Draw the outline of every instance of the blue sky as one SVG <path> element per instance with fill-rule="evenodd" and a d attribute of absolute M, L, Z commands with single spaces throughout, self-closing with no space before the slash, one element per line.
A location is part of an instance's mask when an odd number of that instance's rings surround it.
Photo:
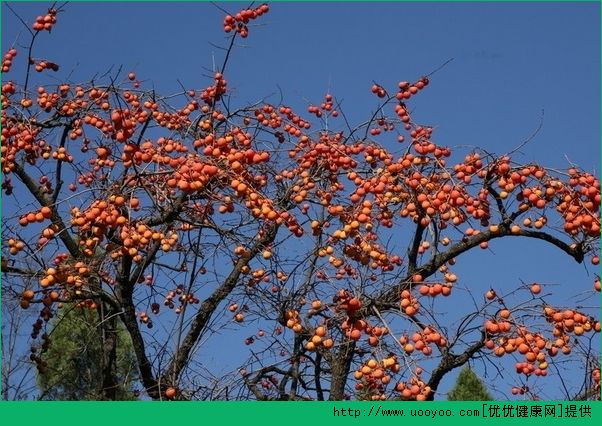
<path fill-rule="evenodd" d="M 436 126 L 434 139 L 443 145 L 464 147 L 479 146 L 500 155 L 518 145 L 538 127 L 543 109 L 543 127 L 533 140 L 522 149 L 521 161 L 538 161 L 550 167 L 566 168 L 569 160 L 600 176 L 600 3 L 397 3 L 272 3 L 270 12 L 250 28 L 249 38 L 239 42 L 225 73 L 239 104 L 256 101 L 270 94 L 276 103 L 281 92 L 285 103 L 303 111 L 309 102 L 318 103 L 326 92 L 334 93 L 352 124 L 362 122 L 378 105 L 370 89 L 373 81 L 393 90 L 399 80 L 414 81 L 453 57 L 451 62 L 431 77 L 431 85 L 411 102 L 416 120 Z M 187 88 L 206 88 L 213 61 L 220 64 L 224 52 L 209 43 L 222 46 L 228 42 L 221 26 L 224 13 L 208 3 L 70 3 L 50 35 L 42 34 L 37 42 L 37 56 L 52 60 L 61 66 L 60 76 L 70 73 L 72 82 L 86 81 L 97 72 L 123 67 L 124 72 L 135 71 L 139 79 L 163 93 L 180 91 L 180 82 Z M 460 271 L 461 277 L 483 293 L 490 285 L 516 284 L 519 276 L 522 280 L 577 285 L 585 291 L 591 288 L 592 275 L 554 250 L 537 251 L 541 243 L 531 241 L 518 243 L 533 256 L 517 255 L 516 242 L 495 242 L 495 258 L 482 251 L 466 256 L 462 263 L 473 265 Z M 2 51 L 25 42 L 22 26 L 2 4 Z M 27 21 L 44 11 L 49 3 L 12 3 L 13 8 Z M 220 3 L 228 11 L 236 11 L 247 4 Z M 241 344 L 239 335 L 235 340 L 224 336 L 224 344 Z"/>
<path fill-rule="evenodd" d="M 599 154 L 600 115 L 599 4 L 595 3 L 347 3 L 293 3 L 274 3 L 270 12 L 251 28 L 249 37 L 233 55 L 227 74 L 239 101 L 253 101 L 270 94 L 278 95 L 281 88 L 286 103 L 305 107 L 308 99 L 316 103 L 327 90 L 343 100 L 343 108 L 352 121 L 361 120 L 377 103 L 369 89 L 373 80 L 391 89 L 399 80 L 413 80 L 433 70 L 450 58 L 455 59 L 432 77 L 433 85 L 413 102 L 420 119 L 437 126 L 436 137 L 451 145 L 480 145 L 495 152 L 502 152 L 518 144 L 536 129 L 544 109 L 544 125 L 537 138 L 523 150 L 527 159 L 539 159 L 551 166 L 565 167 L 565 157 L 589 170 L 597 169 Z M 87 79 L 92 74 L 122 65 L 124 71 L 135 70 L 140 80 L 151 80 L 156 88 L 163 93 L 180 90 L 179 79 L 186 88 L 205 87 L 213 56 L 219 64 L 223 52 L 209 44 L 224 45 L 226 41 L 221 25 L 224 13 L 208 3 L 132 3 L 70 3 L 50 36 L 39 37 L 37 50 L 42 58 L 46 52 L 76 81 Z M 12 45 L 23 28 L 4 6 L 2 37 L 4 46 Z M 13 6 L 25 19 L 43 11 L 43 3 L 27 3 Z M 221 3 L 228 11 L 238 11 L 241 3 Z"/>

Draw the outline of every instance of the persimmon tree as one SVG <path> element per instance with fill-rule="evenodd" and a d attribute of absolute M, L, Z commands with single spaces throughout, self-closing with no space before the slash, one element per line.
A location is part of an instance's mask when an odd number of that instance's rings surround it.
<path fill-rule="evenodd" d="M 8 48 L 2 63 L 2 165 L 3 179 L 2 276 L 3 304 L 17 305 L 36 316 L 27 342 L 30 362 L 42 374 L 52 368 L 45 355 L 53 343 L 50 321 L 61 310 L 95 311 L 101 350 L 101 399 L 116 399 L 118 335 L 125 328 L 136 362 L 144 397 L 155 399 L 311 399 L 430 400 L 437 396 L 442 379 L 454 369 L 478 360 L 489 367 L 485 380 L 514 375 L 516 387 L 504 391 L 536 398 L 534 383 L 580 373 L 580 385 L 566 390 L 566 398 L 598 398 L 600 373 L 597 344 L 600 281 L 567 283 L 561 286 L 517 281 L 512 292 L 474 290 L 456 274 L 466 252 L 487 249 L 503 238 L 520 247 L 524 240 L 538 240 L 542 248 L 561 251 L 568 262 L 599 264 L 600 184 L 598 177 L 573 165 L 562 171 L 514 159 L 515 150 L 495 155 L 484 148 L 461 152 L 435 140 L 433 126 L 421 125 L 411 100 L 430 87 L 431 74 L 395 84 L 367 83 L 380 105 L 358 124 L 349 123 L 335 95 L 328 93 L 302 111 L 267 100 L 238 106 L 227 79 L 229 58 L 236 52 L 237 40 L 249 36 L 250 23 L 270 11 L 265 3 L 225 16 L 222 26 L 229 41 L 221 64 L 200 88 L 164 95 L 133 73 L 115 73 L 80 84 L 63 79 L 58 84 L 36 85 L 37 73 L 61 74 L 60 65 L 35 56 L 36 39 L 49 35 L 63 10 L 53 6 L 29 27 L 28 49 Z M 218 333 L 246 332 L 240 348 L 213 347 L 215 353 L 249 350 L 249 360 L 229 367 L 233 374 L 215 375 L 197 352 L 211 346 Z M 472 307 L 454 321 L 440 309 L 452 309 L 455 295 L 472 300 Z M 551 304 L 548 300 L 557 291 L 568 300 L 575 292 L 584 295 L 580 306 Z M 12 75 L 11 64 L 20 60 L 27 63 L 25 75 Z"/>

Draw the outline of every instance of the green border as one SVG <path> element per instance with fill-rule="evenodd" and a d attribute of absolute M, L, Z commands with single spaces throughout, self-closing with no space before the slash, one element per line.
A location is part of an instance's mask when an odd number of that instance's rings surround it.
<path fill-rule="evenodd" d="M 4 424 L 67 425 L 106 425 L 110 423 L 123 424 L 133 422 L 137 425 L 144 424 L 170 424 L 199 425 L 209 422 L 244 425 L 255 424 L 265 425 L 278 424 L 285 426 L 323 424 L 333 425 L 346 424 L 413 424 L 417 421 L 444 425 L 513 424 L 598 424 L 602 416 L 602 403 L 581 402 L 577 403 L 537 402 L 512 403 L 504 402 L 443 402 L 427 403 L 405 402 L 341 402 L 173 402 L 168 404 L 152 402 L 0 402 L 1 418 Z M 497 407 L 500 416 L 494 418 L 492 414 L 491 407 Z M 397 415 L 385 415 L 384 410 L 396 410 Z M 539 416 L 530 416 L 539 412 Z"/>

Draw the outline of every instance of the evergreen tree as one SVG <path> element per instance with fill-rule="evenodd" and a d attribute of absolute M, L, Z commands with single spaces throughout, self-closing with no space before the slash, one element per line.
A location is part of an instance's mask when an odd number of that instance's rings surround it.
<path fill-rule="evenodd" d="M 470 367 L 465 366 L 461 371 L 452 390 L 448 394 L 448 400 L 453 401 L 480 401 L 495 400 L 489 392 L 485 384 L 473 371 Z"/>
<path fill-rule="evenodd" d="M 71 308 L 65 307 L 63 311 L 51 321 L 50 345 L 42 357 L 48 366 L 41 374 L 38 370 L 37 382 L 42 400 L 102 400 L 103 381 L 101 371 L 103 363 L 102 358 L 103 332 L 104 328 L 100 326 L 100 320 L 97 310 Z M 116 334 L 115 366 L 117 387 L 114 394 L 116 400 L 136 400 L 133 384 L 138 378 L 135 360 L 130 340 L 123 326 L 117 327 Z M 114 324 L 122 324 L 115 320 Z"/>

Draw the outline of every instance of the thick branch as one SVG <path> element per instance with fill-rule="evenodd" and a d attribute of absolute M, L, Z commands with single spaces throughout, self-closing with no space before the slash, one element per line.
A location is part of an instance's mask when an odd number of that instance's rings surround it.
<path fill-rule="evenodd" d="M 482 349 L 484 345 L 485 337 L 484 332 L 481 339 L 482 340 L 476 342 L 461 354 L 457 355 L 449 353 L 445 354 L 440 362 L 431 375 L 428 385 L 432 389 L 428 396 L 428 400 L 433 400 L 436 391 L 443 377 L 452 370 L 463 365 L 471 359 L 473 355 Z"/>
<path fill-rule="evenodd" d="M 55 206 L 42 190 L 18 163 L 14 163 L 14 171 L 30 192 L 34 196 L 41 206 L 44 206 L 50 208 L 52 212 L 51 221 L 58 229 L 57 234 L 69 252 L 74 257 L 80 257 L 80 252 L 79 247 L 68 231 L 66 226 L 56 210 Z"/>
<path fill-rule="evenodd" d="M 257 399 L 262 401 L 269 400 L 273 400 L 273 398 L 267 396 L 259 390 L 257 386 L 261 379 L 265 377 L 269 373 L 273 372 L 281 375 L 285 377 L 290 376 L 290 371 L 286 371 L 279 368 L 273 365 L 270 365 L 262 368 L 253 374 L 255 376 L 251 379 L 249 379 L 250 373 L 243 376 L 244 383 L 251 391 Z M 279 400 L 289 400 L 288 396 L 285 394 L 281 394 Z"/>
<path fill-rule="evenodd" d="M 57 161 L 55 177 L 55 187 L 54 191 L 52 195 L 52 204 L 55 204 L 58 198 L 63 182 L 61 178 L 61 174 L 63 161 L 59 159 Z M 63 148 L 66 142 L 67 137 L 71 128 L 71 124 L 66 124 L 63 128 L 63 132 L 61 136 L 59 147 Z"/>
<path fill-rule="evenodd" d="M 355 341 L 347 339 L 346 338 L 336 355 L 330 359 L 331 375 L 331 382 L 329 400 L 332 401 L 339 401 L 344 399 L 345 393 L 345 388 L 355 350 Z"/>
<path fill-rule="evenodd" d="M 160 390 L 158 386 L 152 370 L 152 366 L 147 356 L 143 337 L 138 326 L 135 308 L 133 300 L 133 293 L 134 285 L 129 282 L 129 275 L 131 267 L 131 258 L 124 256 L 117 275 L 118 291 L 119 298 L 122 308 L 120 317 L 130 336 L 135 355 L 136 355 L 141 380 L 150 397 L 156 399 L 160 399 Z"/>
<path fill-rule="evenodd" d="M 154 260 L 158 251 L 161 246 L 160 241 L 154 241 L 150 246 L 144 259 L 136 268 L 130 276 L 130 285 L 132 286 L 136 284 L 138 280 L 143 274 L 146 269 Z"/>
<path fill-rule="evenodd" d="M 162 380 L 171 383 L 175 382 L 186 365 L 193 349 L 208 322 L 220 303 L 230 294 L 237 284 L 243 269 L 263 248 L 273 242 L 277 233 L 278 225 L 272 224 L 265 232 L 262 236 L 258 238 L 250 250 L 248 255 L 240 258 L 224 282 L 214 291 L 212 295 L 203 302 L 199 310 L 195 315 L 188 332 L 183 341 L 181 346 L 174 355 L 166 371 L 162 376 Z"/>
<path fill-rule="evenodd" d="M 173 222 L 177 218 L 181 211 L 183 206 L 186 195 L 182 194 L 176 199 L 173 204 L 169 210 L 157 216 L 152 217 L 147 220 L 143 221 L 143 223 L 150 227 L 151 226 L 155 226 Z"/>
<path fill-rule="evenodd" d="M 435 256 L 426 264 L 417 268 L 415 273 L 420 273 L 425 279 L 434 273 L 443 265 L 452 259 L 476 247 L 482 243 L 498 238 L 507 237 L 525 237 L 539 239 L 547 242 L 559 248 L 580 263 L 584 260 L 584 254 L 580 245 L 572 246 L 551 235 L 544 232 L 521 229 L 519 232 L 513 233 L 509 224 L 502 224 L 496 232 L 488 230 L 464 239 L 450 247 L 447 251 L 439 253 Z M 375 304 L 379 310 L 386 310 L 392 302 L 398 300 L 400 291 L 410 286 L 412 281 L 410 272 L 407 277 L 400 281 L 401 285 L 390 289 L 375 300 Z"/>
<path fill-rule="evenodd" d="M 16 267 L 3 265 L 0 270 L 2 273 L 9 274 L 19 275 L 31 277 L 38 275 L 41 271 L 27 270 Z"/>
<path fill-rule="evenodd" d="M 318 401 L 324 401 L 324 396 L 323 391 L 321 383 L 321 376 L 322 372 L 321 365 L 321 361 L 322 357 L 320 353 L 317 352 L 314 367 L 314 378 L 316 389 L 316 396 Z"/>
<path fill-rule="evenodd" d="M 425 228 L 419 221 L 416 225 L 415 233 L 408 256 L 409 264 L 408 271 L 411 275 L 416 270 L 417 264 L 417 257 L 423 234 Z"/>

